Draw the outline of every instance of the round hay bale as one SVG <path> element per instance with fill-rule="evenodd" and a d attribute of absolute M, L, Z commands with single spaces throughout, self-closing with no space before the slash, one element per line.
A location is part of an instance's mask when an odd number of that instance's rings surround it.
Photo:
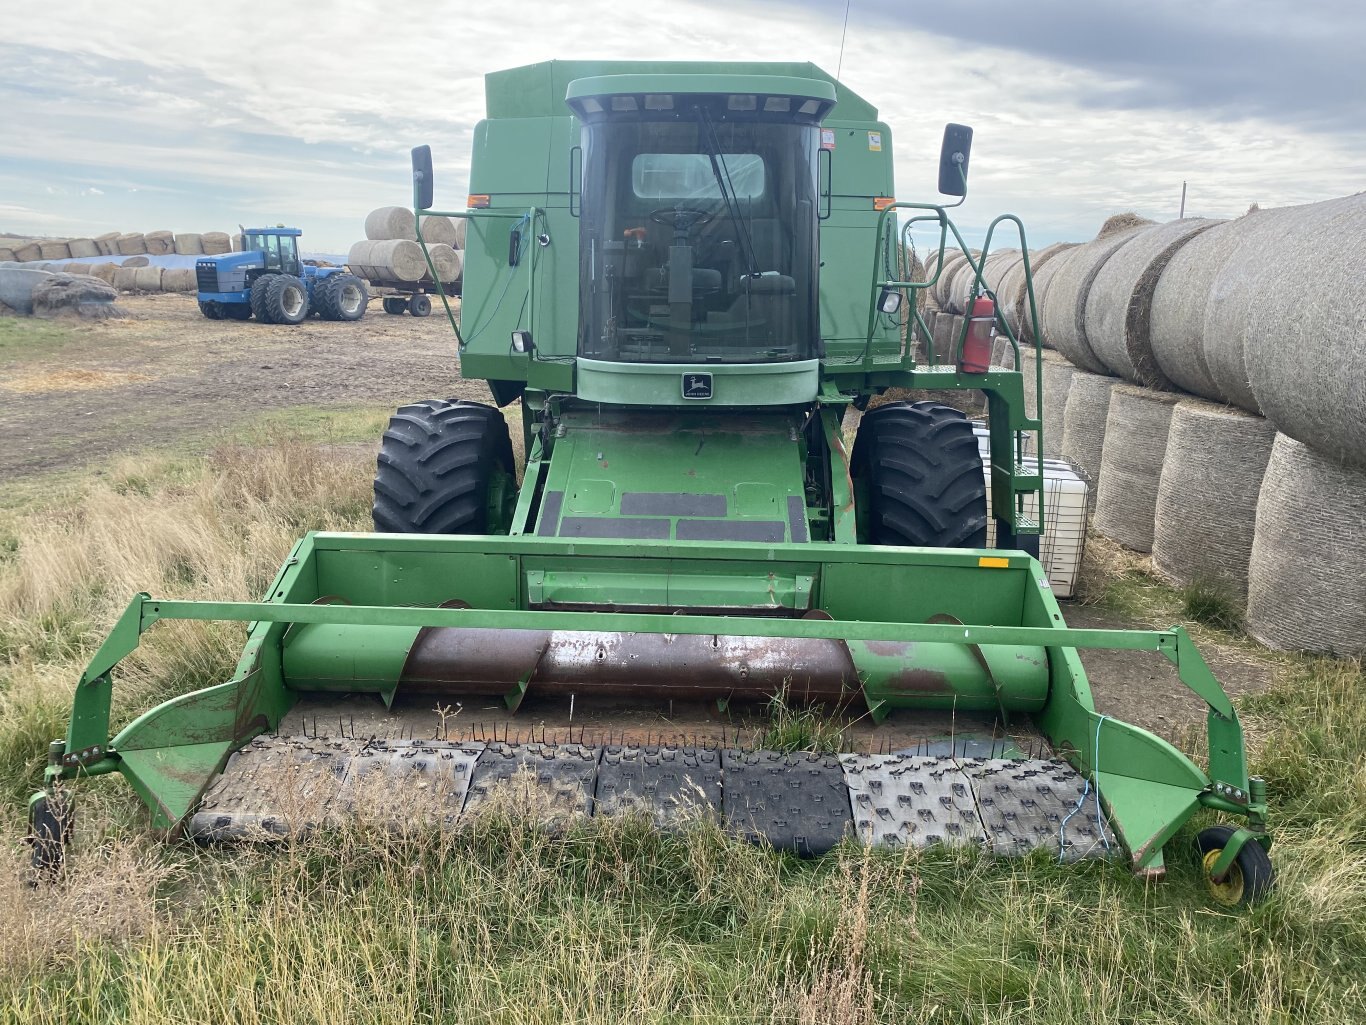
<path fill-rule="evenodd" d="M 1051 278 L 1041 308 L 1041 327 L 1047 344 L 1061 352 L 1076 366 L 1089 372 L 1100 374 L 1109 373 L 1106 364 L 1095 354 L 1086 336 L 1085 321 L 1086 301 L 1095 278 L 1105 263 L 1118 249 L 1144 229 L 1140 227 L 1132 227 L 1077 247 L 1073 250 Z"/>
<path fill-rule="evenodd" d="M 0 302 L 22 315 L 30 315 L 33 311 L 33 290 L 40 283 L 52 276 L 46 272 L 25 267 L 0 268 Z"/>
<path fill-rule="evenodd" d="M 952 362 L 952 356 L 962 329 L 963 317 L 942 311 L 936 317 L 933 336 L 935 365 L 948 364 Z"/>
<path fill-rule="evenodd" d="M 84 317 L 110 317 L 118 315 L 113 306 L 117 293 L 115 289 L 102 281 L 87 275 L 56 274 L 48 276 L 34 285 L 32 295 L 34 316 L 50 317 L 69 312 Z"/>
<path fill-rule="evenodd" d="M 1045 458 L 1062 459 L 1065 418 L 1075 367 L 1054 351 L 1045 349 L 1042 353 L 1043 365 L 1043 393 L 1042 397 L 1043 451 Z M 1031 378 L 1032 374 L 1026 373 L 1026 378 Z"/>
<path fill-rule="evenodd" d="M 17 246 L 14 251 L 16 260 L 20 262 L 31 262 L 40 260 L 42 256 L 40 245 L 36 242 L 30 241 Z"/>
<path fill-rule="evenodd" d="M 1087 295 L 1084 310 L 1085 335 L 1092 349 L 1109 371 L 1131 382 L 1155 389 L 1172 390 L 1172 382 L 1161 371 L 1154 356 L 1150 339 L 1150 319 L 1153 291 L 1166 265 L 1187 241 L 1220 222 L 1206 219 L 1184 219 L 1171 221 L 1134 234 L 1100 267 Z"/>
<path fill-rule="evenodd" d="M 1094 526 L 1098 532 L 1132 550 L 1150 553 L 1153 543 L 1156 504 L 1173 410 L 1179 399 L 1179 395 L 1118 383 L 1111 391 L 1097 491 Z"/>
<path fill-rule="evenodd" d="M 17 262 L 17 257 L 14 249 L 7 247 L 0 247 L 0 263 Z"/>
<path fill-rule="evenodd" d="M 1054 348 L 1048 338 L 1044 325 L 1044 302 L 1053 278 L 1065 265 L 1066 261 L 1081 246 L 1077 245 L 1070 245 L 1065 249 L 1060 249 L 1034 273 L 1034 293 L 1039 326 L 1043 338 L 1034 338 L 1034 326 L 1028 314 L 1027 304 L 1028 300 L 1027 294 L 1022 294 L 1018 314 L 1022 339 L 1049 349 Z M 1021 285 L 1022 291 L 1024 287 L 1023 281 Z"/>
<path fill-rule="evenodd" d="M 1257 500 L 1277 429 L 1268 421 L 1232 407 L 1191 399 L 1179 402 L 1173 410 L 1156 503 L 1152 554 L 1155 573 L 1179 587 L 1208 580 L 1226 588 L 1242 609 L 1246 608 L 1249 559 L 1253 540 Z"/>
<path fill-rule="evenodd" d="M 231 252 L 231 241 L 226 232 L 206 232 L 201 235 L 201 244 L 204 255 L 221 255 Z"/>
<path fill-rule="evenodd" d="M 449 246 L 444 244 L 428 244 L 428 251 L 432 264 L 435 268 L 437 273 L 437 279 L 444 284 L 455 281 L 460 275 L 462 264 L 459 254 Z M 429 273 L 425 276 L 430 279 Z"/>
<path fill-rule="evenodd" d="M 960 249 L 945 250 L 938 277 L 932 290 L 933 297 L 941 310 L 949 310 L 949 296 L 952 279 L 957 270 L 966 263 L 966 257 Z"/>
<path fill-rule="evenodd" d="M 429 247 L 435 244 L 441 244 L 455 249 L 459 243 L 459 238 L 453 221 L 448 217 L 436 215 L 422 217 L 421 224 L 423 239 Z"/>
<path fill-rule="evenodd" d="M 1007 370 L 1014 370 L 1016 365 L 1014 348 L 1009 338 L 1003 335 L 999 335 L 993 340 L 991 365 L 995 368 L 999 368 Z M 1032 366 L 1027 368 L 1027 372 L 1024 376 L 1032 378 Z"/>
<path fill-rule="evenodd" d="M 141 255 L 147 252 L 145 237 L 140 233 L 128 233 L 119 236 L 116 242 L 117 252 L 122 255 Z"/>
<path fill-rule="evenodd" d="M 365 238 L 371 240 L 381 240 L 404 239 L 416 242 L 415 222 L 413 210 L 400 206 L 385 206 L 371 211 L 366 217 L 364 227 Z"/>
<path fill-rule="evenodd" d="M 39 242 L 40 256 L 42 260 L 68 260 L 72 255 L 65 240 L 45 240 Z"/>
<path fill-rule="evenodd" d="M 191 268 L 166 268 L 161 277 L 161 287 L 164 292 L 191 292 L 197 290 L 195 271 Z"/>
<path fill-rule="evenodd" d="M 1366 289 L 1366 194 L 1313 205 L 1288 226 L 1288 239 L 1276 257 L 1274 272 L 1258 264 L 1255 254 L 1247 253 L 1247 267 L 1243 270 L 1246 307 L 1245 365 L 1256 402 L 1282 433 L 1309 445 L 1328 458 L 1366 468 Z M 1239 272 L 1231 261 L 1221 277 Z"/>
<path fill-rule="evenodd" d="M 134 269 L 134 286 L 137 290 L 146 292 L 161 291 L 163 269 L 158 266 L 147 266 Z"/>
<path fill-rule="evenodd" d="M 980 254 L 973 250 L 971 262 L 965 258 L 953 266 L 946 296 L 947 300 L 943 307 L 955 314 L 964 314 L 967 310 L 968 297 L 976 283 L 978 271 L 973 263 L 980 263 Z"/>
<path fill-rule="evenodd" d="M 70 239 L 67 244 L 68 250 L 72 258 L 86 258 L 100 256 L 100 250 L 93 239 L 85 238 Z"/>
<path fill-rule="evenodd" d="M 1106 219 L 1097 234 L 1096 239 L 1101 240 L 1120 234 L 1126 234 L 1137 228 L 1153 223 L 1153 222 L 1132 212 L 1126 212 L 1113 215 Z"/>
<path fill-rule="evenodd" d="M 1366 470 L 1341 464 L 1284 434 L 1276 434 L 1258 502 L 1249 569 L 1248 631 L 1268 647 L 1352 656 L 1366 655 L 1366 573 L 1362 573 L 1360 553 L 1366 546 Z"/>
<path fill-rule="evenodd" d="M 106 262 L 93 265 L 92 270 L 93 275 L 110 284 L 114 282 L 115 272 L 118 268 L 116 264 Z"/>
<path fill-rule="evenodd" d="M 234 233 L 231 237 L 230 245 L 233 252 L 241 252 L 246 251 L 245 235 L 241 233 Z"/>
<path fill-rule="evenodd" d="M 120 266 L 127 268 L 143 268 L 149 266 L 150 262 L 149 258 L 145 256 L 135 256 L 121 261 Z"/>
<path fill-rule="evenodd" d="M 167 255 L 174 252 L 174 234 L 167 230 L 158 230 L 145 234 L 144 241 L 149 255 Z"/>
<path fill-rule="evenodd" d="M 188 255 L 203 255 L 202 235 L 198 233 L 179 233 L 174 236 L 174 250 L 177 254 Z"/>
<path fill-rule="evenodd" d="M 1064 416 L 1060 457 L 1070 462 L 1079 474 L 1091 483 L 1093 501 L 1096 482 L 1100 471 L 1104 446 L 1111 389 L 1119 382 L 1113 377 L 1075 370 L 1069 383 Z M 1048 395 L 1045 393 L 1045 415 L 1048 408 Z"/>
<path fill-rule="evenodd" d="M 427 276 L 427 265 L 420 246 L 415 242 L 399 239 L 359 242 L 352 246 L 347 263 L 354 268 L 359 264 L 369 272 L 362 275 L 374 280 L 407 283 L 415 283 Z"/>
<path fill-rule="evenodd" d="M 93 265 L 80 263 L 68 263 L 61 268 L 66 274 L 93 275 Z"/>
<path fill-rule="evenodd" d="M 96 236 L 93 240 L 99 251 L 98 255 L 117 255 L 117 241 L 121 233 L 116 231 L 109 232 Z"/>
<path fill-rule="evenodd" d="M 139 268 L 120 266 L 115 269 L 112 282 L 114 288 L 120 292 L 137 290 L 136 276 Z"/>

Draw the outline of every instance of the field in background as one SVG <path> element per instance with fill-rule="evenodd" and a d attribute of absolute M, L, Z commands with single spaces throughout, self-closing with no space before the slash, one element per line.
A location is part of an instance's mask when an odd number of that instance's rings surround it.
<path fill-rule="evenodd" d="M 133 591 L 188 598 L 255 599 L 303 530 L 366 527 L 375 437 L 386 411 L 372 395 L 358 405 L 250 407 L 218 428 L 136 440 L 158 446 L 85 469 L 74 459 L 60 476 L 24 476 L 0 520 L 0 1022 L 548 1022 L 1046 1023 L 1053 1025 L 1366 1021 L 1366 701 L 1362 665 L 1261 653 L 1235 635 L 1200 625 L 1197 636 L 1257 665 L 1271 686 L 1241 700 L 1256 769 L 1268 777 L 1281 890 L 1265 907 L 1229 916 L 1205 903 L 1188 833 L 1172 844 L 1169 882 L 1146 890 L 1117 865 L 1057 866 L 1045 857 L 1010 863 L 963 852 L 884 854 L 849 845 L 813 864 L 737 844 L 703 822 L 673 838 L 628 821 L 598 820 L 554 836 L 513 807 L 497 808 L 461 834 L 392 836 L 363 828 L 274 851 L 201 851 L 152 837 L 128 788 L 115 778 L 84 788 L 70 878 L 54 888 L 24 885 L 21 804 L 40 776 L 46 741 L 64 732 L 73 681 Z M 233 624 L 161 624 L 125 664 L 115 687 L 120 721 L 168 695 L 221 680 L 240 652 L 244 630 Z M 1143 574 L 1141 562 L 1093 544 L 1084 613 L 1166 625 L 1183 618 L 1182 597 Z M 427 394 L 420 368 L 394 389 Z M 76 342 L 79 360 L 108 359 Z"/>

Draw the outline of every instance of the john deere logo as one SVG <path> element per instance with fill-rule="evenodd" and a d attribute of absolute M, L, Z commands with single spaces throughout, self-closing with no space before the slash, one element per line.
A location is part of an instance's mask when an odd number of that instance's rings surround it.
<path fill-rule="evenodd" d="M 689 399 L 705 400 L 712 398 L 713 392 L 712 373 L 684 373 L 682 377 L 682 398 Z"/>

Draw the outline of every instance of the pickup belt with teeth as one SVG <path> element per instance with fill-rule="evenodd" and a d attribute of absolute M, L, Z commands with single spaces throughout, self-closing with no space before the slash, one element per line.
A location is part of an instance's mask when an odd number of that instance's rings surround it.
<path fill-rule="evenodd" d="M 346 819 L 401 825 L 435 823 L 451 825 L 504 801 L 512 808 L 534 808 L 542 819 L 561 824 L 575 817 L 641 814 L 663 828 L 676 828 L 693 816 L 715 816 L 742 838 L 808 857 L 823 854 L 847 836 L 885 847 L 978 846 L 1009 857 L 1044 849 L 1068 860 L 1117 854 L 1120 847 L 1099 809 L 1096 790 L 1064 760 L 1029 758 L 972 758 L 952 755 L 779 753 L 699 746 L 414 740 L 393 741 L 260 736 L 232 756 L 188 823 L 188 833 L 201 842 L 290 836 Z"/>

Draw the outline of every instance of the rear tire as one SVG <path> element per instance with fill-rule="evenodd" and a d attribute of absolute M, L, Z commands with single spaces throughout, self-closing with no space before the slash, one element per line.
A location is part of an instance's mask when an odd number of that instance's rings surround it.
<path fill-rule="evenodd" d="M 425 294 L 419 293 L 413 295 L 409 301 L 408 306 L 408 310 L 413 317 L 426 317 L 430 315 L 432 307 L 430 297 Z"/>
<path fill-rule="evenodd" d="M 978 549 L 986 545 L 986 487 L 982 460 L 971 424 L 962 412 L 934 402 L 891 403 L 863 413 L 850 462 L 854 480 L 863 485 L 858 518 L 861 532 L 870 544 Z"/>
<path fill-rule="evenodd" d="M 271 323 L 289 325 L 297 325 L 307 318 L 310 304 L 307 288 L 303 281 L 294 275 L 284 274 L 274 274 L 266 279 L 263 302 L 269 313 Z M 257 285 L 253 290 L 253 299 L 256 291 Z"/>
<path fill-rule="evenodd" d="M 208 301 L 200 300 L 198 303 L 200 311 L 205 318 L 212 320 L 220 320 L 224 318 L 224 309 L 223 305 L 216 301 Z"/>
<path fill-rule="evenodd" d="M 314 300 L 317 311 L 323 320 L 350 322 L 357 321 L 363 317 L 368 299 L 368 292 L 363 281 L 352 274 L 333 274 L 317 282 L 314 289 Z"/>
<path fill-rule="evenodd" d="M 401 407 L 392 417 L 382 439 L 374 485 L 373 521 L 376 531 L 435 534 L 473 534 L 506 533 L 516 499 L 515 470 L 507 424 L 500 410 L 470 401 L 428 400 Z"/>

